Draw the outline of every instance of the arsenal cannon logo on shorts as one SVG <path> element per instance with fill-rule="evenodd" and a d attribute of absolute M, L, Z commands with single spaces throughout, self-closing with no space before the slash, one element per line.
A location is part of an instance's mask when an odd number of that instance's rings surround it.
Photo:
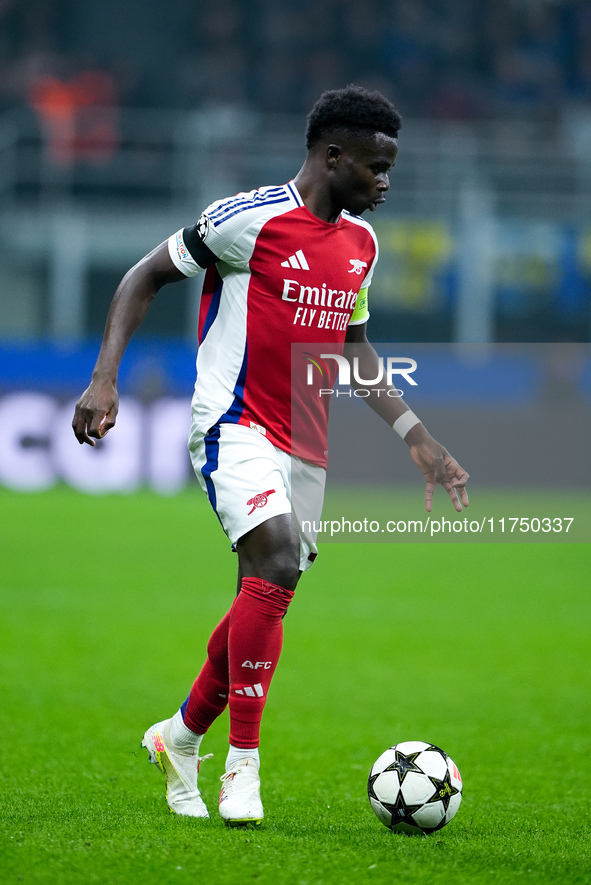
<path fill-rule="evenodd" d="M 252 505 L 252 509 L 249 511 L 248 515 L 254 512 L 255 509 L 263 507 L 267 504 L 268 496 L 275 492 L 274 488 L 263 493 L 259 493 L 252 498 L 246 502 L 247 506 Z"/>

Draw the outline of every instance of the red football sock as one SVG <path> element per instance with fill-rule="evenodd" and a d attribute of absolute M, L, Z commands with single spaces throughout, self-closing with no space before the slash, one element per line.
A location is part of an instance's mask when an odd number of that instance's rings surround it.
<path fill-rule="evenodd" d="M 228 632 L 232 607 L 213 631 L 207 647 L 208 657 L 192 687 L 189 695 L 181 708 L 184 724 L 197 734 L 204 734 L 213 722 L 224 710 L 228 702 L 229 686 L 228 663 Z"/>
<path fill-rule="evenodd" d="M 260 724 L 269 686 L 281 652 L 283 635 L 282 619 L 295 592 L 258 578 L 243 578 L 241 590 L 230 612 L 228 639 L 229 669 L 230 745 L 246 749 L 258 747 Z"/>

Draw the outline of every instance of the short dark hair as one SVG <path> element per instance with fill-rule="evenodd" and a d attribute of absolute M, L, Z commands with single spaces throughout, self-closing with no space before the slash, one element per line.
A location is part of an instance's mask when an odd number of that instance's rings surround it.
<path fill-rule="evenodd" d="M 325 91 L 316 102 L 307 117 L 306 136 L 306 146 L 309 150 L 328 133 L 334 131 L 341 131 L 354 134 L 371 136 L 379 132 L 396 139 L 402 122 L 402 118 L 392 103 L 378 91 L 371 92 L 360 86 L 352 84 L 342 89 Z"/>

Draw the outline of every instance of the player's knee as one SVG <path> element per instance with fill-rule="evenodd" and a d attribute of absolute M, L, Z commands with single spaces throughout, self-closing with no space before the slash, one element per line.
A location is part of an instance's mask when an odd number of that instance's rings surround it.
<path fill-rule="evenodd" d="M 266 573 L 260 577 L 289 590 L 294 590 L 298 581 L 299 573 L 299 550 L 297 551 L 281 551 L 262 564 L 262 570 Z"/>
<path fill-rule="evenodd" d="M 284 517 L 276 517 L 259 526 L 238 542 L 237 547 L 240 563 L 240 573 L 246 577 L 257 577 L 290 590 L 295 589 L 299 576 L 300 554 L 299 536 L 294 530 L 291 521 Z"/>
<path fill-rule="evenodd" d="M 246 577 L 257 577 L 289 590 L 294 590 L 299 579 L 299 546 L 287 545 L 283 547 L 275 548 L 252 549 L 245 551 L 239 551 L 240 557 L 240 572 Z"/>

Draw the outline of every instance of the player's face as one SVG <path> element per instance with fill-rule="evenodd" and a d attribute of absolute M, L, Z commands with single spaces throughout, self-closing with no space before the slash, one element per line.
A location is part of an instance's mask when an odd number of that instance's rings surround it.
<path fill-rule="evenodd" d="M 390 186 L 388 172 L 395 163 L 398 152 L 398 148 L 396 140 L 378 132 L 374 137 L 351 140 L 335 150 L 332 183 L 333 195 L 343 208 L 355 215 L 360 215 L 368 209 L 373 212 L 378 205 L 384 202 Z"/>

